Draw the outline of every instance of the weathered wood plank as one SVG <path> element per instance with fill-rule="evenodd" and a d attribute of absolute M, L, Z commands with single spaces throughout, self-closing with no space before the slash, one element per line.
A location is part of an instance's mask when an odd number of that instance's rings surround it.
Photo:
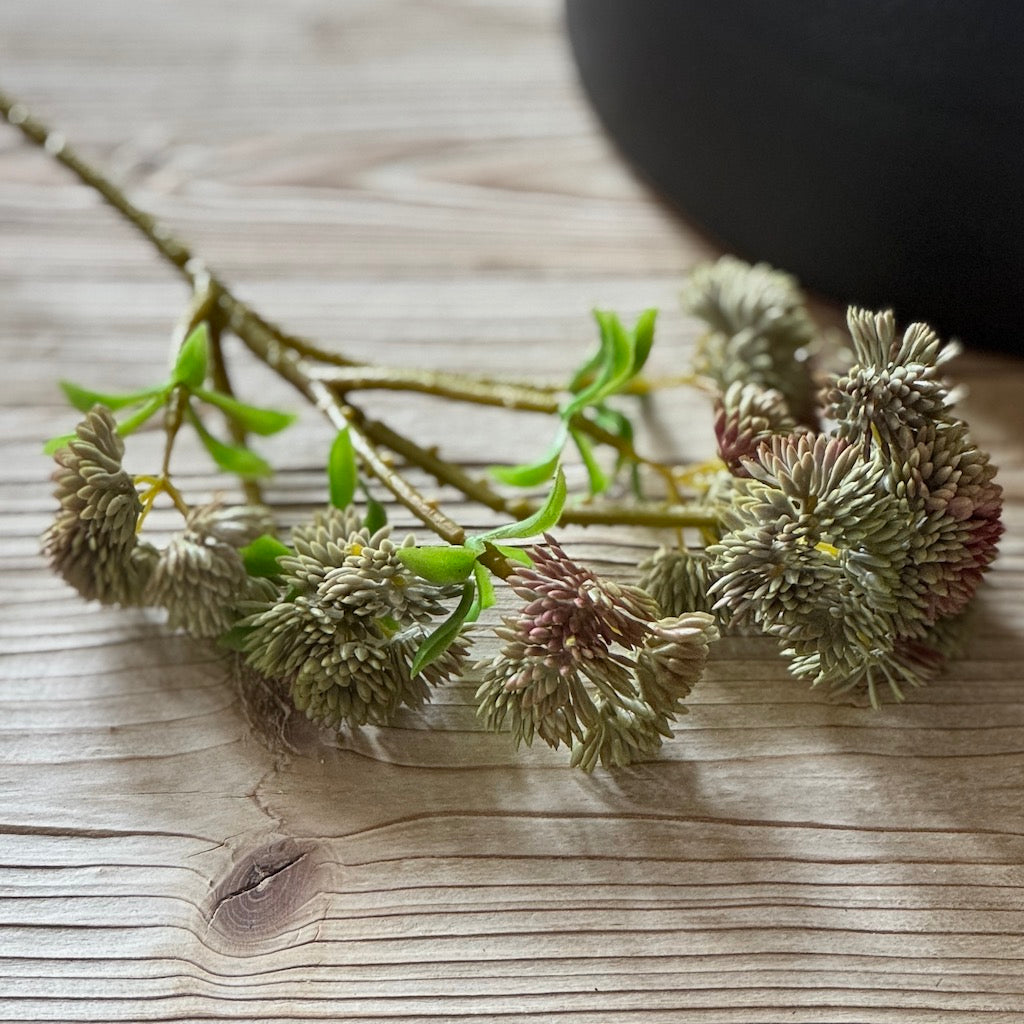
<path fill-rule="evenodd" d="M 657 762 L 582 778 L 546 749 L 514 754 L 505 738 L 482 733 L 473 712 L 473 677 L 445 689 L 430 707 L 332 743 L 299 728 L 294 755 L 267 750 L 246 725 L 223 655 L 167 634 L 151 616 L 86 607 L 44 569 L 36 541 L 53 510 L 39 440 L 69 426 L 54 377 L 143 384 L 160 376 L 184 291 L 138 239 L 66 175 L 0 129 L 0 349 L 6 378 L 0 420 L 0 607 L 0 1021 L 286 1020 L 532 1022 L 1009 1022 L 1024 1015 L 1024 620 L 1023 370 L 1017 361 L 971 354 L 958 364 L 976 437 L 1001 466 L 1009 530 L 967 653 L 940 682 L 877 715 L 794 684 L 763 639 L 734 639 L 719 647 L 679 734 Z M 556 0 L 375 0 L 146 4 L 8 0 L 0 40 L 2 83 L 35 104 L 179 231 L 271 318 L 375 360 L 561 379 L 590 343 L 589 308 L 662 306 L 659 369 L 684 366 L 695 332 L 674 302 L 682 273 L 712 248 L 655 202 L 619 163 L 581 102 L 566 58 Z M 366 405 L 468 464 L 487 462 L 474 439 L 541 448 L 551 427 L 537 418 L 437 406 L 430 398 L 373 396 Z M 290 466 L 268 490 L 285 523 L 322 499 L 326 428 L 306 414 L 303 426 L 265 448 Z M 683 459 L 706 454 L 711 436 L 704 399 L 675 393 L 660 400 L 647 442 Z M 653 537 L 573 528 L 564 541 L 602 571 L 627 579 Z M 178 461 L 185 489 L 211 495 L 223 486 L 193 446 Z M 255 368 L 239 375 L 242 389 L 288 405 L 289 391 Z M 439 498 L 471 527 L 495 522 L 441 488 Z M 129 453 L 141 469 L 159 441 L 147 435 Z"/>

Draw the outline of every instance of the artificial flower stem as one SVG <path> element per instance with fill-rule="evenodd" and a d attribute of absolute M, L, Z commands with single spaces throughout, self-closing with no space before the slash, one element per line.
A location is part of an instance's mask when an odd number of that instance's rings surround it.
<path fill-rule="evenodd" d="M 231 329 L 240 334 L 242 330 L 252 329 L 269 333 L 280 344 L 293 347 L 305 344 L 304 340 L 283 331 L 261 317 L 250 307 L 235 296 L 220 279 L 208 271 L 194 256 L 191 250 L 154 217 L 131 202 L 123 192 L 101 172 L 80 157 L 66 141 L 63 134 L 53 130 L 29 112 L 26 106 L 0 91 L 0 115 L 21 132 L 25 138 L 43 149 L 55 160 L 70 170 L 84 184 L 95 191 L 126 220 L 142 234 L 165 260 L 177 269 L 194 288 L 205 280 L 216 295 L 222 308 L 231 317 Z M 335 354 L 336 362 L 347 361 L 343 355 Z"/>
<path fill-rule="evenodd" d="M 316 380 L 299 366 L 298 354 L 322 360 L 326 352 L 313 344 L 279 329 L 234 295 L 228 287 L 195 258 L 191 250 L 148 213 L 131 202 L 120 188 L 74 152 L 63 137 L 32 115 L 25 106 L 0 91 L 0 114 L 29 140 L 75 174 L 80 181 L 95 191 L 150 242 L 160 255 L 187 279 L 194 290 L 207 288 L 216 298 L 223 321 L 258 357 L 326 413 L 339 429 L 348 424 L 341 403 L 324 380 Z M 408 390 L 418 390 L 480 403 L 550 414 L 558 413 L 559 401 L 550 391 L 425 371 L 390 379 Z M 461 544 L 466 532 L 385 464 L 368 438 L 355 429 L 353 441 L 364 464 L 413 514 L 448 542 Z M 671 508 L 652 513 L 634 509 L 617 510 L 628 514 L 619 519 L 613 506 L 604 509 L 568 510 L 562 522 L 657 524 L 671 526 L 712 524 L 714 520 L 707 513 L 676 515 Z M 352 367 L 350 378 L 332 382 L 341 390 L 354 389 L 359 378 L 368 386 L 383 386 L 390 370 L 355 366 L 345 356 L 331 352 L 329 361 L 340 369 Z M 661 464 L 639 457 L 629 443 L 605 431 L 583 417 L 574 417 L 573 425 L 632 458 L 658 468 Z"/>

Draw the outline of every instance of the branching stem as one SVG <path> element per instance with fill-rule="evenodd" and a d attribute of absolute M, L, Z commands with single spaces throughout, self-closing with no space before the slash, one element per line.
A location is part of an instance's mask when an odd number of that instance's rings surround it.
<path fill-rule="evenodd" d="M 382 424 L 369 420 L 346 399 L 349 392 L 376 388 L 413 391 L 454 400 L 549 415 L 559 414 L 561 389 L 496 381 L 464 374 L 398 369 L 360 364 L 341 353 L 328 351 L 267 321 L 241 299 L 157 219 L 131 202 L 120 188 L 71 149 L 61 133 L 53 131 L 14 99 L 0 92 L 0 115 L 97 193 L 146 238 L 159 254 L 191 284 L 195 298 L 177 344 L 199 320 L 206 319 L 210 326 L 212 370 L 217 388 L 232 395 L 220 340 L 222 327 L 232 330 L 255 356 L 299 391 L 339 429 L 348 427 L 356 454 L 365 468 L 425 525 L 450 544 L 462 544 L 466 531 L 390 466 L 377 447 L 384 446 L 475 501 L 505 515 L 519 517 L 533 510 L 533 503 L 509 500 L 470 474 Z M 635 462 L 648 466 L 664 478 L 670 500 L 669 505 L 578 507 L 565 510 L 561 522 L 619 524 L 712 529 L 717 519 L 704 509 L 681 505 L 670 466 L 639 455 L 629 441 L 607 431 L 583 415 L 576 415 L 570 425 Z M 167 440 L 160 478 L 150 478 L 149 502 L 163 491 L 184 511 L 188 508 L 169 480 L 170 453 L 183 415 L 186 396 L 174 397 L 166 418 Z M 633 381 L 627 390 L 643 395 L 661 384 L 654 381 Z M 258 490 L 247 485 L 247 498 L 258 501 Z M 507 564 L 491 566 L 500 575 L 507 575 Z M 236 441 L 244 442 L 244 434 L 234 433 Z"/>

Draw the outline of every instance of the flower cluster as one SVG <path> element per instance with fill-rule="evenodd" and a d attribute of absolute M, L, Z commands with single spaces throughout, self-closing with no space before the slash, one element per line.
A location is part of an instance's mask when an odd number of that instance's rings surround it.
<path fill-rule="evenodd" d="M 399 561 L 387 526 L 370 535 L 351 511 L 328 510 L 292 532 L 293 551 L 280 559 L 280 575 L 272 578 L 250 574 L 241 549 L 274 528 L 265 507 L 209 505 L 189 510 L 184 527 L 160 549 L 138 540 L 137 529 L 143 509 L 133 478 L 122 467 L 124 445 L 111 412 L 97 405 L 78 426 L 74 437 L 56 452 L 58 514 L 42 543 L 54 569 L 88 600 L 164 609 L 169 626 L 201 639 L 217 639 L 238 628 L 250 669 L 289 691 L 297 708 L 324 725 L 386 723 L 400 706 L 421 705 L 432 687 L 461 669 L 468 645 L 458 636 L 446 652 L 413 677 L 410 666 L 432 620 L 446 612 L 445 602 L 460 591 L 455 587 L 438 587 L 417 578 Z"/>
<path fill-rule="evenodd" d="M 994 556 L 1001 531 L 1001 495 L 989 457 L 972 443 L 966 424 L 952 413 L 955 395 L 941 378 L 941 365 L 956 352 L 923 324 L 913 324 L 899 337 L 892 314 L 851 309 L 848 318 L 855 363 L 825 388 L 822 416 L 835 425 L 829 434 L 810 429 L 789 398 L 800 390 L 781 388 L 766 370 L 762 351 L 748 348 L 749 333 L 758 331 L 765 315 L 757 303 L 731 302 L 732 318 L 722 315 L 723 295 L 765 295 L 768 270 L 732 262 L 694 276 L 688 305 L 707 320 L 715 345 L 704 345 L 704 359 L 724 363 L 704 370 L 722 385 L 716 423 L 720 454 L 730 475 L 713 494 L 724 528 L 718 543 L 708 547 L 710 590 L 717 611 L 749 622 L 778 639 L 795 675 L 842 690 L 865 689 L 873 705 L 883 684 L 900 700 L 905 685 L 918 685 L 937 672 L 953 648 L 958 621 Z"/>
<path fill-rule="evenodd" d="M 807 370 L 807 362 L 817 334 L 794 278 L 763 264 L 751 266 L 738 259 L 727 256 L 694 269 L 683 288 L 682 301 L 685 309 L 705 322 L 709 329 L 699 341 L 695 369 L 713 380 L 725 395 L 733 384 L 754 385 L 761 391 L 778 391 L 788 416 L 812 426 L 816 421 L 815 386 Z"/>
<path fill-rule="evenodd" d="M 451 545 L 409 551 L 415 540 L 394 541 L 387 525 L 371 528 L 350 508 L 360 472 L 349 428 L 340 430 L 327 467 L 333 506 L 291 530 L 290 547 L 277 539 L 267 509 L 216 504 L 190 509 L 166 476 L 175 430 L 169 426 L 162 476 L 133 478 L 122 468 L 123 438 L 183 388 L 243 420 L 247 430 L 273 431 L 290 418 L 202 388 L 207 356 L 187 340 L 170 383 L 141 393 L 146 405 L 120 422 L 96 405 L 56 453 L 57 517 L 42 546 L 56 571 L 87 599 L 164 609 L 169 627 L 234 646 L 250 689 L 277 710 L 286 698 L 315 722 L 332 727 L 387 724 L 401 707 L 419 707 L 437 685 L 463 670 L 470 642 L 461 627 L 495 600 L 488 570 L 504 577 L 525 605 L 496 629 L 501 650 L 480 665 L 479 714 L 490 728 L 508 727 L 517 743 L 568 746 L 581 769 L 624 765 L 654 753 L 671 730 L 721 628 L 754 628 L 776 640 L 794 675 L 835 689 L 863 691 L 874 705 L 885 687 L 897 697 L 935 674 L 955 648 L 964 614 L 997 550 L 1003 497 L 988 455 L 974 444 L 941 369 L 955 351 L 921 323 L 898 334 L 893 314 L 849 310 L 852 363 L 844 372 L 818 380 L 809 369 L 816 334 L 793 280 L 768 267 L 728 258 L 693 272 L 683 303 L 709 325 L 698 349 L 698 371 L 718 388 L 714 424 L 721 469 L 689 508 L 675 505 L 683 529 L 699 529 L 704 548 L 663 547 L 641 565 L 641 586 L 618 585 L 575 563 L 547 532 L 527 565 L 499 541 L 540 535 L 563 517 L 567 488 L 560 468 L 548 500 L 521 519 L 474 537 L 403 483 L 396 491 Z M 561 438 L 572 430 L 592 482 L 603 475 L 574 416 L 618 440 L 618 451 L 632 452 L 632 425 L 605 401 L 642 369 L 652 343 L 653 314 L 630 334 L 613 318 L 603 319 L 602 348 L 583 368 L 596 379 L 574 395 L 577 403 L 592 398 L 593 421 L 571 405 Z M 169 495 L 186 519 L 162 550 L 138 539 L 146 512 L 160 492 Z M 222 466 L 246 476 L 264 466 L 253 453 L 212 439 L 201 430 Z M 697 477 L 660 464 L 672 502 Z M 516 469 L 516 477 L 533 483 L 552 471 L 561 447 L 551 458 Z M 72 386 L 79 409 L 101 396 Z M 361 452 L 386 482 L 390 469 Z"/>
<path fill-rule="evenodd" d="M 84 598 L 107 604 L 138 605 L 158 554 L 151 545 L 138 543 L 136 527 L 142 508 L 132 477 L 121 467 L 125 449 L 110 411 L 97 405 L 77 427 L 75 435 L 54 454 L 58 466 L 53 475 L 59 508 L 54 522 L 43 537 L 42 548 L 53 569 Z"/>
<path fill-rule="evenodd" d="M 497 632 L 504 643 L 499 655 L 481 665 L 484 677 L 477 694 L 483 719 L 492 729 L 508 724 L 516 741 L 530 745 L 536 735 L 552 747 L 572 746 L 572 762 L 587 771 L 599 764 L 622 765 L 652 754 L 671 733 L 669 723 L 686 710 L 681 703 L 703 671 L 709 643 L 718 637 L 712 616 L 698 612 L 662 619 L 656 599 L 642 589 L 605 580 L 572 561 L 552 538 L 545 536 L 546 544 L 532 549 L 533 566 L 518 568 L 508 581 L 514 592 L 527 602 L 516 618 L 507 618 Z"/>
<path fill-rule="evenodd" d="M 414 676 L 411 669 L 416 651 L 427 633 L 426 624 L 446 611 L 443 602 L 457 595 L 459 588 L 433 585 L 414 576 L 397 557 L 398 546 L 390 538 L 389 526 L 370 534 L 351 510 L 329 509 L 292 531 L 293 554 L 280 557 L 281 584 L 274 597 L 250 607 L 250 613 L 241 623 L 249 666 L 265 676 L 286 681 L 295 705 L 318 723 L 331 726 L 387 723 L 401 705 L 416 707 L 429 697 L 429 689 L 460 671 L 467 649 L 465 638 L 458 636 L 445 653 Z M 409 536 L 403 545 L 415 543 Z"/>
<path fill-rule="evenodd" d="M 201 639 L 216 639 L 233 627 L 243 603 L 269 596 L 275 590 L 268 581 L 248 574 L 239 550 L 273 527 L 266 510 L 253 506 L 234 508 L 213 505 L 194 509 L 187 514 L 185 529 L 174 535 L 156 559 L 144 596 L 144 603 L 167 609 L 169 626 Z"/>

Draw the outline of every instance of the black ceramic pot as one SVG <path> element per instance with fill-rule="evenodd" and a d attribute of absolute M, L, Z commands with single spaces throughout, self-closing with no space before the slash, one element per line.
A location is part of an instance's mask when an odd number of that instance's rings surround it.
<path fill-rule="evenodd" d="M 728 249 L 752 260 L 763 259 L 796 274 L 806 286 L 843 302 L 895 309 L 899 320 L 923 319 L 970 345 L 1024 352 L 1024 5 L 1015 0 L 973 3 L 962 0 L 715 0 L 567 0 L 568 29 L 584 85 L 608 132 L 647 179 Z"/>

